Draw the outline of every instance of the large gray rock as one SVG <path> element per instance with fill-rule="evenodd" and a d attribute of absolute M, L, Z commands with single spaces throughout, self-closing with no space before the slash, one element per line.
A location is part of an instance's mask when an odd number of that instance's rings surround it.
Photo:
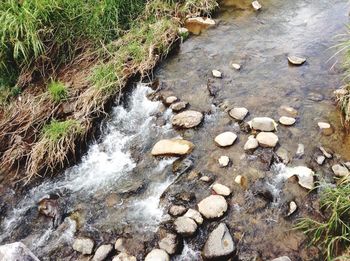
<path fill-rule="evenodd" d="M 92 239 L 88 238 L 76 238 L 74 241 L 73 245 L 73 249 L 76 251 L 81 253 L 85 255 L 90 255 L 92 252 L 94 246 L 94 242 Z"/>
<path fill-rule="evenodd" d="M 198 203 L 198 207 L 199 211 L 205 218 L 209 219 L 218 218 L 224 215 L 224 214 L 227 210 L 228 206 L 226 201 L 224 197 L 220 195 L 210 195 Z"/>
<path fill-rule="evenodd" d="M 14 243 L 2 245 L 0 247 L 0 260 L 3 261 L 18 261 L 40 261 L 23 243 L 19 242 Z"/>
<path fill-rule="evenodd" d="M 155 156 L 176 155 L 184 155 L 188 154 L 193 150 L 194 146 L 194 144 L 186 140 L 180 139 L 165 139 L 158 141 L 154 146 L 151 152 L 151 154 Z"/>
<path fill-rule="evenodd" d="M 106 259 L 109 254 L 110 254 L 113 249 L 113 245 L 111 244 L 106 244 L 99 246 L 96 251 L 93 257 L 92 261 L 102 261 Z"/>
<path fill-rule="evenodd" d="M 183 236 L 190 236 L 194 234 L 196 232 L 197 228 L 197 223 L 191 218 L 182 216 L 177 218 L 174 223 L 176 232 L 179 234 L 181 234 Z"/>
<path fill-rule="evenodd" d="M 170 255 L 172 255 L 176 253 L 178 246 L 178 244 L 177 235 L 169 233 L 167 233 L 165 237 L 160 240 L 159 244 L 159 248 L 164 250 Z"/>
<path fill-rule="evenodd" d="M 154 249 L 146 256 L 144 261 L 170 261 L 170 260 L 169 256 L 165 250 L 161 249 Z"/>
<path fill-rule="evenodd" d="M 265 131 L 273 131 L 275 130 L 277 125 L 275 121 L 272 119 L 268 117 L 255 117 L 251 122 L 251 127 L 256 130 Z"/>
<path fill-rule="evenodd" d="M 230 255 L 234 252 L 235 248 L 235 245 L 229 231 L 227 227 L 224 223 L 220 223 L 209 235 L 204 247 L 203 252 L 204 257 L 208 259 L 214 259 L 219 258 L 226 257 Z"/>
<path fill-rule="evenodd" d="M 203 114 L 201 112 L 190 110 L 186 110 L 188 111 L 184 111 L 172 117 L 172 124 L 177 127 L 182 128 L 192 128 L 197 126 L 202 122 L 203 118 Z"/>

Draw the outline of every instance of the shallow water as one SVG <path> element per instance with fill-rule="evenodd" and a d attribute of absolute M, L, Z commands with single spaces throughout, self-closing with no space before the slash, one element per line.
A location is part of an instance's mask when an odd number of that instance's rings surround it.
<path fill-rule="evenodd" d="M 50 255 L 60 261 L 75 255 L 70 246 L 75 235 L 92 236 L 96 242 L 113 242 L 118 236 L 123 235 L 141 242 L 141 256 L 155 246 L 154 240 L 158 226 L 167 227 L 169 217 L 165 214 L 167 206 L 175 200 L 177 193 L 190 192 L 196 197 L 186 205 L 195 208 L 197 202 L 211 193 L 209 186 L 186 174 L 178 177 L 173 174 L 171 167 L 176 158 L 154 159 L 149 153 L 154 143 L 159 139 L 181 136 L 195 143 L 196 147 L 191 158 L 194 162 L 194 172 L 209 173 L 219 182 L 228 186 L 233 190 L 233 196 L 227 199 L 231 208 L 222 220 L 227 223 L 236 242 L 238 255 L 244 260 L 257 256 L 265 260 L 282 255 L 288 255 L 294 260 L 319 260 L 313 249 L 308 249 L 301 233 L 291 230 L 297 218 L 305 215 L 317 216 L 317 193 L 309 193 L 294 181 L 283 178 L 283 170 L 286 166 L 277 163 L 267 170 L 261 163 L 259 153 L 266 154 L 266 150 L 259 150 L 253 155 L 246 155 L 242 149 L 249 135 L 242 132 L 238 124 L 231 119 L 222 107 L 244 106 L 248 108 L 250 113 L 246 121 L 257 116 L 268 116 L 278 120 L 280 105 L 292 106 L 298 110 L 297 123 L 291 127 L 279 126 L 277 132 L 281 146 L 288 151 L 292 160 L 290 166 L 306 165 L 312 167 L 326 182 L 334 182 L 330 166 L 339 159 L 350 160 L 350 138 L 342 131 L 339 114 L 332 99 L 332 91 L 342 84 L 341 58 L 330 59 L 336 50 L 332 48 L 337 42 L 336 35 L 344 32 L 348 19 L 347 11 L 349 7 L 346 0 L 297 0 L 293 1 L 261 0 L 264 9 L 260 12 L 253 12 L 247 1 L 227 0 L 216 18 L 219 23 L 216 27 L 184 42 L 179 51 L 160 66 L 155 75 L 164 84 L 160 93 L 166 96 L 172 94 L 190 103 L 190 108 L 206 112 L 204 123 L 195 130 L 175 131 L 170 124 L 171 111 L 157 101 L 151 101 L 146 97 L 152 90 L 139 84 L 130 94 L 124 103 L 114 108 L 110 117 L 102 126 L 102 137 L 91 146 L 81 162 L 58 177 L 33 188 L 21 199 L 10 195 L 12 205 L 0 222 L 0 244 L 21 240 L 45 261 Z M 37 214 L 37 202 L 48 193 L 59 193 L 67 212 L 74 212 L 76 223 L 68 219 L 56 230 L 51 227 L 50 220 Z M 186 240 L 182 253 L 175 256 L 172 260 L 201 260 L 200 253 L 208 233 L 217 222 L 205 222 L 195 238 Z M 225 149 L 216 147 L 213 140 L 216 135 L 227 129 L 238 133 L 238 140 L 232 147 Z M 321 168 L 315 164 L 314 158 L 318 145 L 323 145 L 337 154 Z M 300 67 L 289 66 L 286 58 L 290 53 L 307 57 L 307 63 Z M 324 137 L 317 128 L 317 121 L 329 121 L 335 129 L 334 134 Z M 285 218 L 286 206 L 292 199 L 298 204 L 298 212 L 291 217 Z M 233 163 L 231 167 L 223 169 L 218 166 L 217 159 L 222 155 L 228 155 Z M 242 188 L 233 181 L 237 175 L 243 175 L 248 180 L 248 188 Z M 209 96 L 207 88 L 208 79 L 220 90 L 215 98 Z M 294 157 L 299 142 L 305 144 L 305 155 L 301 160 Z M 223 79 L 211 79 L 211 69 L 217 69 L 223 72 Z M 317 102 L 308 99 L 311 93 L 322 95 L 323 99 Z M 235 71 L 231 66 L 232 61 L 242 65 L 241 71 Z M 165 121 L 165 125 L 159 124 L 159 120 Z M 267 201 L 265 193 L 271 194 Z"/>

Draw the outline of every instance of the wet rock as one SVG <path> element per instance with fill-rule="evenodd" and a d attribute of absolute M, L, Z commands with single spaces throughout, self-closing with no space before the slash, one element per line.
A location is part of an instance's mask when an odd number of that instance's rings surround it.
<path fill-rule="evenodd" d="M 251 125 L 253 129 L 263 131 L 273 131 L 275 130 L 277 125 L 275 121 L 272 119 L 268 117 L 256 117 L 251 121 Z"/>
<path fill-rule="evenodd" d="M 241 68 L 240 64 L 234 63 L 232 63 L 232 67 L 236 70 L 240 70 Z"/>
<path fill-rule="evenodd" d="M 256 138 L 260 146 L 265 147 L 270 147 L 272 148 L 276 146 L 279 140 L 277 135 L 271 132 L 260 132 L 257 136 Z"/>
<path fill-rule="evenodd" d="M 229 132 L 226 132 L 222 133 L 215 137 L 215 140 L 216 144 L 222 147 L 230 146 L 234 143 L 237 138 L 237 135 L 235 133 L 231 132 L 227 131 Z"/>
<path fill-rule="evenodd" d="M 247 151 L 251 151 L 256 149 L 259 145 L 258 141 L 256 140 L 254 136 L 250 136 L 247 141 L 244 146 L 244 150 Z"/>
<path fill-rule="evenodd" d="M 124 252 L 121 253 L 114 257 L 112 261 L 137 261 L 136 257 L 135 257 Z"/>
<path fill-rule="evenodd" d="M 223 216 L 224 214 L 227 210 L 228 206 L 226 201 L 224 197 L 220 195 L 211 195 L 209 196 L 198 203 L 198 209 L 199 211 L 205 218 L 210 219 L 217 218 Z"/>
<path fill-rule="evenodd" d="M 350 174 L 348 169 L 345 167 L 339 164 L 336 164 L 332 166 L 332 170 L 335 176 L 340 177 L 344 177 L 349 175 Z"/>
<path fill-rule="evenodd" d="M 112 244 L 106 244 L 99 246 L 96 251 L 92 259 L 92 261 L 102 261 L 106 259 L 109 254 L 110 254 L 113 249 L 113 248 Z"/>
<path fill-rule="evenodd" d="M 215 83 L 211 82 L 213 81 L 208 80 L 207 87 L 208 90 L 210 95 L 211 96 L 215 97 L 217 94 L 219 90 L 219 87 L 216 86 Z"/>
<path fill-rule="evenodd" d="M 192 33 L 197 35 L 200 34 L 203 29 L 206 29 L 215 25 L 215 21 L 209 18 L 195 17 L 194 18 L 190 18 L 186 19 L 185 23 L 185 27 Z"/>
<path fill-rule="evenodd" d="M 323 100 L 324 98 L 322 94 L 318 93 L 310 92 L 307 97 L 308 99 L 312 101 L 319 102 Z"/>
<path fill-rule="evenodd" d="M 310 168 L 303 166 L 296 166 L 298 167 L 287 168 L 286 170 L 287 178 L 289 178 L 293 176 L 297 176 L 299 185 L 305 188 L 310 190 L 314 188 L 314 173 Z"/>
<path fill-rule="evenodd" d="M 332 158 L 332 154 L 328 152 L 327 151 L 326 149 L 321 146 L 320 148 L 319 146 L 319 148 L 323 154 L 326 158 L 331 159 Z"/>
<path fill-rule="evenodd" d="M 286 116 L 294 118 L 298 115 L 298 111 L 292 107 L 284 105 L 282 105 L 279 109 L 279 114 L 282 116 Z"/>
<path fill-rule="evenodd" d="M 247 178 L 241 175 L 239 175 L 235 178 L 234 182 L 235 180 L 235 183 L 239 184 L 242 188 L 247 189 L 248 187 L 248 182 Z"/>
<path fill-rule="evenodd" d="M 289 63 L 293 64 L 294 65 L 301 65 L 306 62 L 306 58 L 302 57 L 292 56 L 288 56 L 288 59 Z"/>
<path fill-rule="evenodd" d="M 175 160 L 172 166 L 172 170 L 175 175 L 180 175 L 190 170 L 193 166 L 193 160 L 191 158 L 187 158 L 183 159 L 182 158 Z"/>
<path fill-rule="evenodd" d="M 202 176 L 200 179 L 200 181 L 207 182 L 211 182 L 212 180 L 210 177 L 206 176 Z"/>
<path fill-rule="evenodd" d="M 14 243 L 2 245 L 0 247 L 0 260 L 7 261 L 22 261 L 20 260 L 27 261 L 25 260 L 32 261 L 40 261 L 23 243 L 19 242 Z"/>
<path fill-rule="evenodd" d="M 298 144 L 298 147 L 296 153 L 296 157 L 298 158 L 302 158 L 304 156 L 305 152 L 305 148 L 303 144 Z"/>
<path fill-rule="evenodd" d="M 227 167 L 229 165 L 230 161 L 229 157 L 227 156 L 221 156 L 218 161 L 221 168 L 222 167 Z"/>
<path fill-rule="evenodd" d="M 51 218 L 53 227 L 56 228 L 62 223 L 63 219 L 63 211 L 61 208 L 59 201 L 59 196 L 56 194 L 49 194 L 40 200 L 38 204 L 38 212 L 43 215 Z"/>
<path fill-rule="evenodd" d="M 157 142 L 154 146 L 151 153 L 154 156 L 178 155 L 185 155 L 191 153 L 194 147 L 194 144 L 188 141 L 181 139 L 165 139 Z"/>
<path fill-rule="evenodd" d="M 257 11 L 261 9 L 262 8 L 261 4 L 257 1 L 253 1 L 252 3 L 252 7 Z"/>
<path fill-rule="evenodd" d="M 288 164 L 290 160 L 289 153 L 285 148 L 281 147 L 276 151 L 277 156 L 281 159 L 284 164 Z"/>
<path fill-rule="evenodd" d="M 125 240 L 122 238 L 118 238 L 116 241 L 115 246 L 114 246 L 116 250 L 120 252 L 124 252 L 126 251 L 125 244 Z"/>
<path fill-rule="evenodd" d="M 203 218 L 201 214 L 197 211 L 193 209 L 189 209 L 185 214 L 185 215 L 183 216 L 188 217 L 192 219 L 199 225 L 201 225 L 203 222 Z"/>
<path fill-rule="evenodd" d="M 197 126 L 202 122 L 203 118 L 203 114 L 200 112 L 191 110 L 187 110 L 187 111 L 182 112 L 174 116 L 173 115 L 172 122 L 173 126 L 181 128 L 193 128 Z"/>
<path fill-rule="evenodd" d="M 194 198 L 196 198 L 194 193 L 193 192 L 183 191 L 184 192 L 177 193 L 175 196 L 175 198 L 176 200 L 186 204 L 187 203 L 191 202 L 192 201 L 196 199 Z"/>
<path fill-rule="evenodd" d="M 214 259 L 227 257 L 231 255 L 235 250 L 235 245 L 226 224 L 222 223 L 220 223 L 209 235 L 209 236 L 205 244 L 203 251 L 203 256 L 208 259 Z"/>
<path fill-rule="evenodd" d="M 332 134 L 333 132 L 333 130 L 330 124 L 326 122 L 318 122 L 318 125 L 323 134 L 327 136 Z"/>
<path fill-rule="evenodd" d="M 233 118 L 237 120 L 241 121 L 246 117 L 248 113 L 248 109 L 247 109 L 243 107 L 236 107 L 234 108 L 229 111 L 229 115 Z"/>
<path fill-rule="evenodd" d="M 280 117 L 279 121 L 282 125 L 289 126 L 293 125 L 296 121 L 294 118 L 285 116 L 281 116 L 283 117 Z"/>
<path fill-rule="evenodd" d="M 196 232 L 197 228 L 197 223 L 191 218 L 182 216 L 177 218 L 174 223 L 176 232 L 181 235 L 184 236 L 191 236 Z"/>
<path fill-rule="evenodd" d="M 165 99 L 165 103 L 166 105 L 170 105 L 178 100 L 179 99 L 175 96 L 170 96 Z"/>
<path fill-rule="evenodd" d="M 76 238 L 74 241 L 73 245 L 73 249 L 76 251 L 81 253 L 85 255 L 89 255 L 92 253 L 94 245 L 94 241 L 92 239 L 88 238 Z"/>
<path fill-rule="evenodd" d="M 184 206 L 178 205 L 172 205 L 169 210 L 169 214 L 173 216 L 179 216 L 185 213 L 186 212 L 186 208 Z"/>
<path fill-rule="evenodd" d="M 213 77 L 218 78 L 222 78 L 222 73 L 220 71 L 216 70 L 212 70 L 212 73 Z"/>
<path fill-rule="evenodd" d="M 286 256 L 281 256 L 283 257 L 279 257 L 272 260 L 270 261 L 291 261 L 291 259 L 290 258 Z"/>
<path fill-rule="evenodd" d="M 144 261 L 170 261 L 169 255 L 168 254 L 165 250 L 161 249 L 154 249 L 146 256 Z"/>
<path fill-rule="evenodd" d="M 324 157 L 326 156 L 320 155 L 322 156 L 317 156 L 316 161 L 318 165 L 323 165 L 324 162 L 326 158 Z"/>
<path fill-rule="evenodd" d="M 288 211 L 287 216 L 291 216 L 297 209 L 297 204 L 293 201 L 292 200 L 289 204 L 289 208 Z"/>
<path fill-rule="evenodd" d="M 229 196 L 231 194 L 231 190 L 227 186 L 217 183 L 213 185 L 212 188 L 216 194 L 224 196 Z"/>
<path fill-rule="evenodd" d="M 171 233 L 167 233 L 164 238 L 163 237 L 159 243 L 159 248 L 166 251 L 169 255 L 172 255 L 176 253 L 178 248 L 178 240 L 177 235 Z"/>
<path fill-rule="evenodd" d="M 173 110 L 171 111 L 178 112 L 186 108 L 188 104 L 188 102 L 181 101 L 179 102 L 178 102 L 171 104 L 170 108 Z"/>

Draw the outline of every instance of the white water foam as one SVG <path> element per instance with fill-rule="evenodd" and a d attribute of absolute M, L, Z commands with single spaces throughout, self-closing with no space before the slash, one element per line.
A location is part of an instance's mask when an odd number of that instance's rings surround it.
<path fill-rule="evenodd" d="M 186 241 L 184 241 L 184 246 L 181 254 L 176 256 L 173 259 L 172 257 L 172 261 L 200 261 L 202 260 L 201 256 L 201 252 L 200 251 L 196 251 L 192 249 Z"/>

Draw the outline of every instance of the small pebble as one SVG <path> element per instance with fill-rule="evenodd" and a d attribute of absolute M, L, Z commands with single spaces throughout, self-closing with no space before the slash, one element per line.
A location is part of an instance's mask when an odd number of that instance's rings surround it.
<path fill-rule="evenodd" d="M 257 1 L 253 1 L 252 4 L 253 8 L 257 11 L 261 9 L 262 8 L 261 4 Z"/>
<path fill-rule="evenodd" d="M 282 125 L 289 126 L 293 125 L 296 121 L 294 118 L 285 116 L 281 116 L 283 117 L 280 117 L 279 121 Z"/>
<path fill-rule="evenodd" d="M 303 144 L 298 144 L 298 147 L 296 153 L 296 157 L 298 158 L 302 158 L 305 152 L 305 148 Z"/>
<path fill-rule="evenodd" d="M 222 78 L 222 73 L 220 71 L 216 70 L 212 70 L 212 73 L 213 77 L 218 78 Z"/>
<path fill-rule="evenodd" d="M 238 64 L 237 63 L 233 63 L 232 66 L 234 69 L 239 70 L 241 69 L 241 66 Z"/>
<path fill-rule="evenodd" d="M 227 167 L 229 165 L 230 161 L 229 157 L 227 156 L 221 156 L 218 160 L 220 167 Z"/>
<path fill-rule="evenodd" d="M 320 165 L 322 165 L 323 164 L 325 160 L 325 156 L 321 155 L 322 156 L 318 156 L 316 159 L 316 162 Z"/>
<path fill-rule="evenodd" d="M 323 154 L 326 158 L 331 159 L 332 158 L 332 154 L 328 153 L 322 146 L 320 147 L 319 148 Z"/>

